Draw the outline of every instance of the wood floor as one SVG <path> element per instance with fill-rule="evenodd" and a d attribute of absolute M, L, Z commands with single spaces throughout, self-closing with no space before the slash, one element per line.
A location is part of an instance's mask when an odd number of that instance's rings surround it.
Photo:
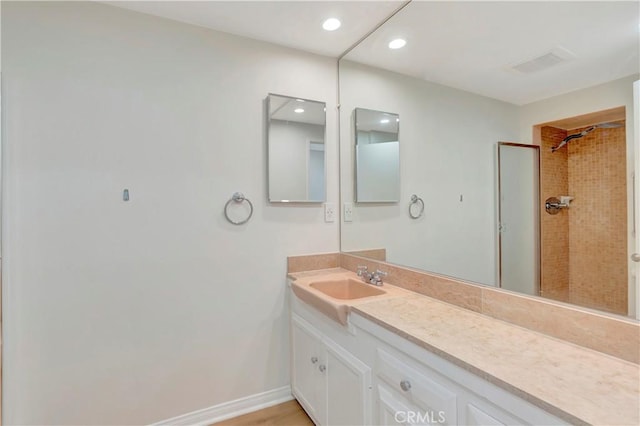
<path fill-rule="evenodd" d="M 313 426 L 314 424 L 296 400 L 293 400 L 271 407 L 254 412 L 221 422 L 215 424 L 218 426 L 251 426 L 255 425 L 276 426 Z"/>

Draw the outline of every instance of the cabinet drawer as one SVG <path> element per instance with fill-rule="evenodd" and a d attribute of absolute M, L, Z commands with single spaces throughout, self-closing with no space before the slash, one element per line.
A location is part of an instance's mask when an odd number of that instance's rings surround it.
<path fill-rule="evenodd" d="M 500 401 L 489 401 L 485 398 L 476 395 L 470 396 L 466 404 L 464 423 L 469 426 L 496 426 L 515 425 L 519 426 L 524 425 L 551 425 L 564 424 L 560 420 L 535 407 L 527 406 L 529 404 L 522 400 Z"/>
<path fill-rule="evenodd" d="M 378 349 L 376 374 L 379 379 L 385 382 L 412 405 L 416 406 L 423 414 L 438 418 L 444 417 L 444 424 L 457 424 L 457 396 L 455 390 L 438 381 L 427 369 L 410 363 L 397 357 L 382 349 Z"/>
<path fill-rule="evenodd" d="M 466 412 L 466 424 L 469 426 L 504 426 L 508 423 L 504 423 L 488 413 L 472 404 L 468 404 Z M 518 423 L 510 422 L 507 424 L 516 424 Z"/>
<path fill-rule="evenodd" d="M 405 401 L 393 395 L 384 384 L 378 385 L 378 424 L 386 426 L 399 425 L 408 425 L 412 424 L 409 418 L 408 414 L 417 411 L 414 407 L 407 405 Z"/>

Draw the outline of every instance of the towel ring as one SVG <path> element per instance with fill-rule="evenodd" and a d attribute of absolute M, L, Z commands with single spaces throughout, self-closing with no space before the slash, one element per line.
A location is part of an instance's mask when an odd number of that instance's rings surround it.
<path fill-rule="evenodd" d="M 250 200 L 243 195 L 243 194 L 239 192 L 235 192 L 232 196 L 226 203 L 224 209 L 224 214 L 226 219 L 231 223 L 235 225 L 240 225 L 244 224 L 248 222 L 252 216 L 253 212 L 253 206 Z M 228 213 L 228 209 L 232 202 L 237 203 L 242 203 L 246 201 L 250 208 L 249 214 L 244 220 L 236 221 L 230 218 Z"/>
<path fill-rule="evenodd" d="M 414 193 L 411 197 L 411 201 L 408 208 L 410 217 L 413 219 L 417 219 L 421 217 L 423 215 L 425 207 L 424 202 L 422 199 L 415 194 Z M 419 212 L 416 214 L 414 214 L 412 208 L 415 204 L 420 206 Z"/>

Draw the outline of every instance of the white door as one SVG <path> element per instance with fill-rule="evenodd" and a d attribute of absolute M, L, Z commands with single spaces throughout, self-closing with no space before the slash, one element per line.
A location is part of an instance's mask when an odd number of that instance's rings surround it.
<path fill-rule="evenodd" d="M 539 225 L 539 146 L 499 142 L 498 147 L 499 195 L 500 287 L 510 290 L 532 295 L 538 295 L 540 286 Z"/>
<path fill-rule="evenodd" d="M 308 151 L 308 178 L 307 199 L 311 201 L 324 201 L 326 197 L 325 194 L 325 154 L 324 143 L 308 141 L 309 150 Z"/>

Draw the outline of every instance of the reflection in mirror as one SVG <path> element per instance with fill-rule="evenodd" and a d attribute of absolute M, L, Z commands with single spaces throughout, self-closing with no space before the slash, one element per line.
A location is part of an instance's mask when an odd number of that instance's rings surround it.
<path fill-rule="evenodd" d="M 321 202 L 325 200 L 325 136 L 326 108 L 325 103 L 292 97 L 270 94 L 267 99 L 268 133 L 268 190 L 270 202 Z"/>
<path fill-rule="evenodd" d="M 399 202 L 400 179 L 399 148 L 399 118 L 398 114 L 389 113 L 359 108 L 354 109 L 356 165 L 356 202 L 360 203 L 369 202 Z"/>
<path fill-rule="evenodd" d="M 339 68 L 341 196 L 346 201 L 355 199 L 354 166 L 349 112 L 359 106 L 396 112 L 403 117 L 399 204 L 354 205 L 351 222 L 341 227 L 341 249 L 346 252 L 386 252 L 386 261 L 491 286 L 500 287 L 613 313 L 638 317 L 640 300 L 632 254 L 640 249 L 639 233 L 633 232 L 640 215 L 633 212 L 634 200 L 640 199 L 640 187 L 632 181 L 640 143 L 634 135 L 634 114 L 639 114 L 632 84 L 640 78 L 638 24 L 639 2 L 411 2 L 341 59 Z M 412 194 L 419 194 L 426 201 L 423 217 L 413 221 L 406 213 Z M 544 200 L 564 197 L 568 206 L 555 215 L 546 213 Z M 503 147 L 503 170 L 498 171 L 498 141 L 506 141 L 532 148 Z M 408 41 L 403 48 L 391 50 L 386 47 L 400 33 Z M 564 138 L 581 133 L 585 135 L 559 147 Z M 500 200 L 499 181 L 507 199 Z M 520 228 L 523 210 L 528 218 Z M 600 127 L 603 122 L 621 124 Z M 585 20 L 598 27 L 584 26 Z"/>
<path fill-rule="evenodd" d="M 540 295 L 540 262 L 539 208 L 539 146 L 500 142 L 498 146 L 498 157 L 499 243 L 499 284 L 502 288 L 531 295 Z"/>

